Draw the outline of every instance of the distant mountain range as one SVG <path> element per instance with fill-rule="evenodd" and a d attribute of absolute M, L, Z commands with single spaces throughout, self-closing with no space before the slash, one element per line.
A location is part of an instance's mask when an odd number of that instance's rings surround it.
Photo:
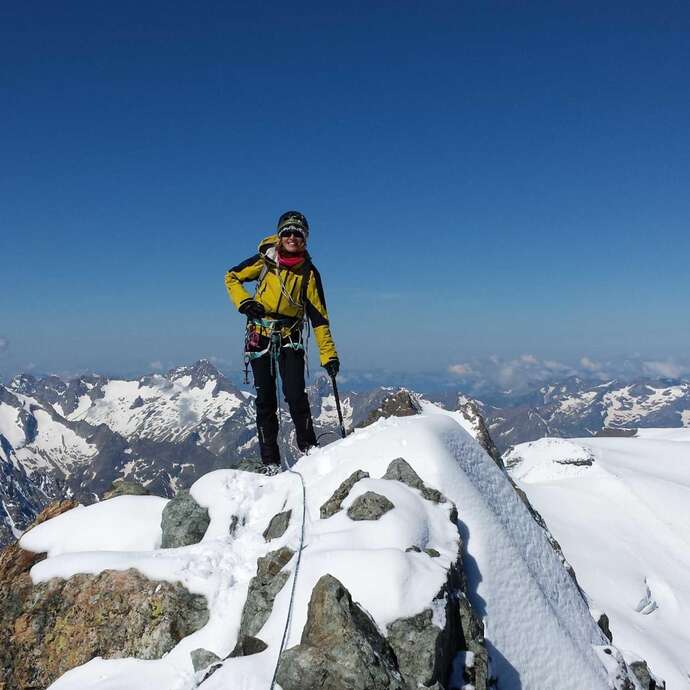
<path fill-rule="evenodd" d="M 243 461 L 256 460 L 258 454 L 252 393 L 233 384 L 209 361 L 201 360 L 192 365 L 134 379 L 88 375 L 68 380 L 55 376 L 39 377 L 21 374 L 0 387 L 0 544 L 8 543 L 28 525 L 40 509 L 55 498 L 73 497 L 87 504 L 99 498 L 117 478 L 136 481 L 157 495 L 170 496 L 211 470 L 238 466 Z M 465 409 L 470 424 L 477 427 L 477 437 L 486 437 L 485 447 L 491 447 L 484 419 L 500 453 L 516 444 L 547 436 L 577 437 L 592 435 L 605 427 L 616 428 L 635 426 L 690 426 L 690 383 L 666 380 L 620 384 L 614 381 L 604 384 L 571 377 L 518 397 L 475 401 L 464 395 L 426 396 L 452 409 Z M 349 429 L 365 425 L 382 415 L 414 413 L 414 406 L 423 396 L 396 388 L 380 387 L 364 392 L 341 391 L 345 427 Z M 338 420 L 330 382 L 323 376 L 308 388 L 316 431 L 322 445 L 338 438 Z M 290 460 L 298 455 L 287 409 L 283 404 L 281 444 L 284 456 Z"/>
<path fill-rule="evenodd" d="M 201 360 L 192 365 L 172 369 L 164 375 L 156 374 L 129 380 L 90 375 L 66 381 L 54 376 L 39 378 L 21 374 L 0 388 L 0 544 L 8 543 L 29 524 L 38 511 L 55 498 L 72 497 L 87 504 L 96 500 L 118 479 L 133 480 L 145 486 L 151 493 L 169 497 L 211 470 L 236 467 L 240 462 L 258 460 L 253 395 L 236 387 L 208 361 Z M 322 377 L 308 388 L 317 436 L 322 445 L 339 437 L 337 412 L 329 381 Z M 366 425 L 394 390 L 381 388 L 365 393 L 346 393 L 341 400 L 346 428 Z M 283 456 L 292 461 L 298 454 L 287 407 L 283 402 L 281 444 Z"/>
<path fill-rule="evenodd" d="M 604 383 L 591 382 L 574 375 L 562 381 L 549 384 L 504 406 L 482 405 L 481 409 L 496 445 L 502 452 L 514 445 L 547 436 L 564 437 L 586 437 L 599 433 L 604 429 L 614 429 L 644 427 L 690 427 L 690 383 L 671 379 L 650 379 L 625 383 L 614 380 Z"/>

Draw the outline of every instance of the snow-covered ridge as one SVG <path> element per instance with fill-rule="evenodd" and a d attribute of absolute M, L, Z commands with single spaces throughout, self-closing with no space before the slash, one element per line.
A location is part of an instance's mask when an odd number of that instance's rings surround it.
<path fill-rule="evenodd" d="M 463 537 L 471 603 L 484 619 L 492 667 L 502 690 L 603 690 L 619 686 L 615 655 L 592 618 L 578 589 L 503 472 L 464 429 L 467 420 L 426 404 L 423 415 L 382 420 L 300 460 L 294 468 L 303 476 L 306 494 L 305 539 L 287 648 L 299 643 L 312 587 L 324 572 L 336 576 L 383 631 L 389 621 L 419 612 L 436 593 Z M 180 690 L 195 687 L 189 652 L 201 646 L 225 657 L 237 640 L 240 613 L 258 557 L 282 546 L 298 549 L 302 509 L 300 477 L 287 473 L 270 478 L 233 470 L 218 470 L 199 479 L 191 489 L 195 500 L 208 508 L 211 521 L 203 541 L 193 546 L 162 550 L 157 548 L 161 506 L 148 497 L 127 497 L 63 514 L 29 532 L 21 541 L 24 547 L 53 554 L 32 568 L 35 581 L 78 573 L 135 567 L 151 577 L 182 582 L 188 589 L 206 595 L 211 614 L 208 625 L 181 642 L 163 660 L 151 661 L 96 659 L 68 673 L 50 687 L 56 690 L 95 688 L 146 690 L 152 685 Z M 203 685 L 210 690 L 228 688 L 251 690 L 268 688 L 287 615 L 290 584 L 282 589 L 259 636 L 269 645 L 263 653 L 229 660 Z M 320 507 L 355 470 L 365 470 L 371 476 L 356 483 L 344 502 L 345 510 L 366 491 L 375 491 L 390 500 L 395 507 L 376 521 L 354 522 L 344 511 L 321 520 Z M 457 529 L 448 519 L 452 505 L 432 503 L 401 482 L 381 479 L 392 460 L 403 456 L 428 487 L 436 487 L 459 508 Z M 261 535 L 272 515 L 289 508 L 294 516 L 283 536 L 267 544 Z M 127 511 L 140 528 L 118 521 L 119 511 Z M 438 557 L 405 549 L 412 545 L 436 550 Z M 102 540 L 102 547 L 94 552 L 95 534 Z"/>
<path fill-rule="evenodd" d="M 592 607 L 605 612 L 609 617 L 615 643 L 621 648 L 642 653 L 655 671 L 667 681 L 667 690 L 685 690 L 690 687 L 690 635 L 687 624 L 690 613 L 690 428 L 640 429 L 633 438 L 544 439 L 519 445 L 506 455 L 506 463 L 513 477 L 545 520 L 576 572 L 579 582 L 590 598 Z"/>

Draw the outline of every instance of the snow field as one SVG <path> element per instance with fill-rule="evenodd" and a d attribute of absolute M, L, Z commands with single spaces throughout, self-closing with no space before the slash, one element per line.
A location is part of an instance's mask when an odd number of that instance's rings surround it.
<path fill-rule="evenodd" d="M 15 448 L 22 444 L 25 440 L 24 433 L 19 420 L 19 409 L 0 401 L 0 434 L 4 435 L 12 446 Z"/>
<path fill-rule="evenodd" d="M 306 483 L 305 540 L 287 646 L 299 643 L 312 587 L 325 572 L 338 577 L 384 632 L 386 624 L 429 607 L 458 552 L 459 532 L 448 518 L 451 504 L 433 504 L 404 484 L 380 479 L 391 461 L 400 456 L 409 462 L 427 485 L 438 489 L 458 506 L 471 599 L 479 614 L 487 620 L 487 643 L 501 690 L 603 690 L 609 688 L 609 676 L 599 656 L 604 640 L 579 593 L 544 536 L 500 470 L 464 429 L 462 417 L 426 406 L 423 416 L 383 420 L 299 460 L 295 467 Z M 132 504 L 116 503 L 117 499 L 74 511 L 69 530 L 78 531 L 92 520 L 96 508 L 109 504 L 116 515 L 93 528 L 100 536 L 100 551 L 94 552 L 91 538 L 68 540 L 63 533 L 68 524 L 59 517 L 32 530 L 30 544 L 52 554 L 31 571 L 35 580 L 112 568 L 135 567 L 151 578 L 182 582 L 190 591 L 207 596 L 211 617 L 206 627 L 181 641 L 162 661 L 95 660 L 64 675 L 50 687 L 54 690 L 148 690 L 151 684 L 176 690 L 195 688 L 189 652 L 201 646 L 223 657 L 234 647 L 250 578 L 256 573 L 256 558 L 285 545 L 297 550 L 302 516 L 300 479 L 290 472 L 270 478 L 233 470 L 218 470 L 199 479 L 190 490 L 195 499 L 210 510 L 211 524 L 201 544 L 177 549 L 157 550 L 155 538 L 162 508 L 138 509 L 143 497 L 128 497 Z M 292 578 L 277 596 L 272 613 L 258 636 L 270 645 L 264 653 L 230 660 L 203 685 L 208 690 L 264 690 L 269 686 L 287 616 Z M 377 521 L 354 522 L 344 512 L 355 498 L 369 489 L 386 495 L 396 507 Z M 357 483 L 343 505 L 344 510 L 322 521 L 318 510 L 345 478 L 359 468 L 372 476 Z M 284 536 L 267 544 L 261 535 L 273 514 L 290 508 L 293 517 Z M 439 550 L 440 558 L 404 550 L 412 545 Z M 121 510 L 130 513 L 136 526 L 119 525 Z M 295 557 L 284 568 L 294 573 Z M 233 536 L 229 535 L 234 516 L 238 518 Z"/>
<path fill-rule="evenodd" d="M 623 650 L 628 661 L 641 657 L 648 661 L 652 670 L 667 681 L 667 690 L 690 689 L 690 633 L 686 624 L 690 613 L 690 429 L 641 429 L 636 438 L 545 439 L 517 446 L 507 459 L 524 458 L 511 471 L 562 547 L 593 607 L 609 615 L 615 645 Z M 574 468 L 571 474 L 562 474 L 557 461 L 573 457 L 575 448 L 594 459 L 593 465 Z"/>

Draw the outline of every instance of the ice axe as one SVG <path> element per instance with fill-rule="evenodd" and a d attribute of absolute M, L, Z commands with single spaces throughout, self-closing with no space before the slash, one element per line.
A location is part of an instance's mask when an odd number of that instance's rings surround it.
<path fill-rule="evenodd" d="M 335 398 L 336 407 L 338 415 L 340 432 L 343 439 L 346 437 L 346 432 L 344 426 L 342 412 L 341 408 L 339 395 L 335 375 L 331 374 L 330 376 Z"/>

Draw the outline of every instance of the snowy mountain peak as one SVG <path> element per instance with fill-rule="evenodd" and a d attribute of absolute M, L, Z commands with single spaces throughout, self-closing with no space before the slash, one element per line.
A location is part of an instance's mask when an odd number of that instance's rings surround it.
<path fill-rule="evenodd" d="M 217 381 L 224 378 L 220 371 L 207 359 L 201 359 L 190 365 L 177 367 L 172 369 L 167 372 L 166 377 L 171 381 L 177 381 L 184 378 L 189 377 L 189 382 L 185 385 L 203 389 L 209 381 Z"/>

